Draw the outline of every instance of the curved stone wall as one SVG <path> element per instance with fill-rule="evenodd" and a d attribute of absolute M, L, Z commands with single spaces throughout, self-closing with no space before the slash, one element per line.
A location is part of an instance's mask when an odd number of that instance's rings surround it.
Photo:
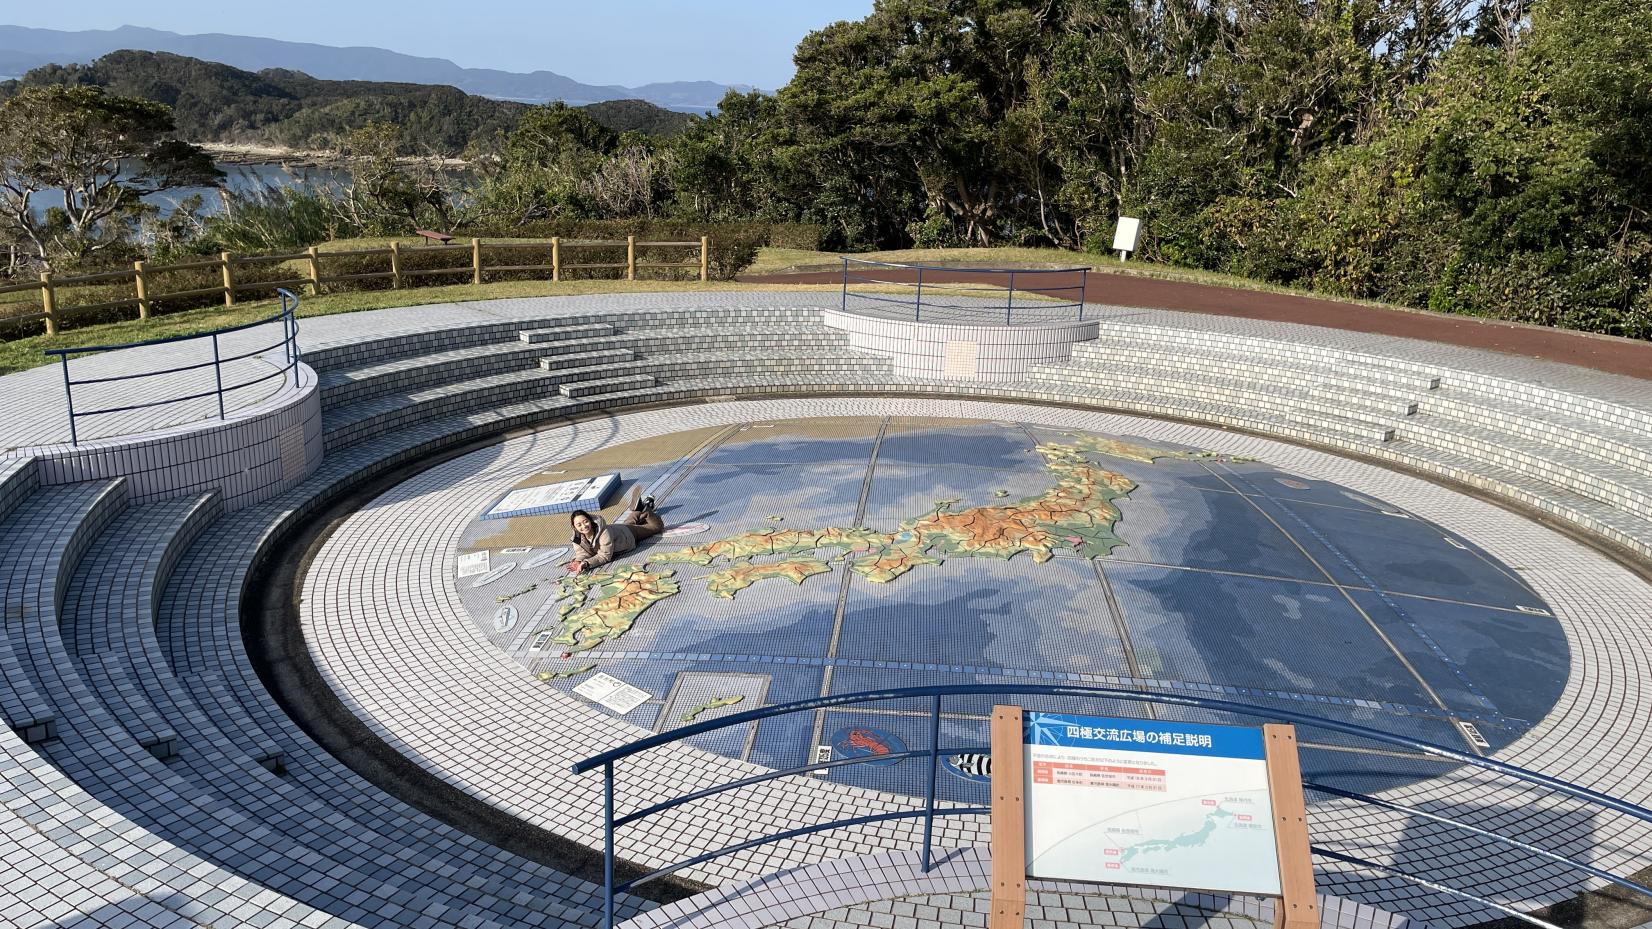
<path fill-rule="evenodd" d="M 1095 339 L 1099 329 L 1099 321 L 1044 322 L 1022 325 L 995 325 L 964 321 L 924 322 L 886 318 L 828 309 L 820 315 L 825 326 L 847 333 L 852 348 L 892 359 L 895 374 L 905 377 L 938 377 L 968 381 L 1003 381 L 1023 378 L 1037 365 L 1068 361 L 1074 344 Z"/>

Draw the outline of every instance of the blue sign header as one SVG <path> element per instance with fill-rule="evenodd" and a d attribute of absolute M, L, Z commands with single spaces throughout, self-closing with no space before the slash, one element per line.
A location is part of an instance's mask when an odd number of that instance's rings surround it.
<path fill-rule="evenodd" d="M 1030 712 L 1024 713 L 1024 740 L 1026 744 L 1263 760 L 1265 756 L 1262 729 L 1181 722 Z"/>

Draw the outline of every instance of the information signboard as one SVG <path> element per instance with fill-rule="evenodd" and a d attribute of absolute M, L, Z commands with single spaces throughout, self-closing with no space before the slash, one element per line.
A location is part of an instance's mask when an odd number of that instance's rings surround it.
<path fill-rule="evenodd" d="M 1030 712 L 1014 706 L 996 706 L 991 717 L 992 879 L 987 929 L 1022 929 L 1028 878 L 1276 897 L 1275 929 L 1317 929 L 1320 925 L 1295 727 L 1274 723 L 1252 728 L 1156 720 Z"/>
<path fill-rule="evenodd" d="M 1272 896 L 1280 895 L 1281 884 L 1263 734 L 1260 729 L 1165 721 L 1028 712 L 1024 715 L 1026 832 L 1026 875 L 1042 879 L 1100 882 Z"/>

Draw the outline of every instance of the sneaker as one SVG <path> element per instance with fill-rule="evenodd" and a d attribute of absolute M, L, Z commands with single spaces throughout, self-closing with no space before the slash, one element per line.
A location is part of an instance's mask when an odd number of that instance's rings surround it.
<path fill-rule="evenodd" d="M 651 495 L 641 498 L 639 512 L 645 516 L 654 512 L 656 505 L 655 498 Z"/>

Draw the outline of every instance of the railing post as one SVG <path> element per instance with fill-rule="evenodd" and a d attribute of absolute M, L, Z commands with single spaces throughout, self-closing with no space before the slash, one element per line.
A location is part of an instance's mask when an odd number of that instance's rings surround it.
<path fill-rule="evenodd" d="M 60 356 L 63 379 L 64 383 L 71 435 L 71 445 L 78 445 L 78 438 L 75 415 L 72 398 L 72 384 L 69 367 L 69 357 L 67 353 Z"/>
<path fill-rule="evenodd" d="M 227 251 L 220 253 L 220 263 L 221 267 L 225 306 L 233 306 L 235 301 L 235 284 L 233 274 L 233 255 Z"/>
<path fill-rule="evenodd" d="M 1081 269 L 1081 275 L 1078 320 L 1082 322 L 1084 318 L 1085 305 L 1087 298 L 1087 282 L 1089 269 Z"/>
<path fill-rule="evenodd" d="M 922 872 L 928 874 L 932 867 L 932 834 L 936 800 L 937 780 L 937 771 L 940 759 L 938 753 L 940 731 L 941 695 L 935 695 L 932 700 L 931 711 L 929 748 L 930 748 L 925 799 L 925 815 L 923 827 Z"/>
<path fill-rule="evenodd" d="M 146 262 L 142 260 L 134 261 L 134 280 L 135 292 L 140 316 L 140 320 L 148 320 L 151 314 L 151 306 L 148 296 L 146 273 Z"/>
<path fill-rule="evenodd" d="M 311 291 L 311 296 L 319 296 L 321 283 L 319 251 L 316 246 L 310 246 L 307 250 L 309 269 L 309 275 Z"/>
<path fill-rule="evenodd" d="M 41 271 L 40 276 L 42 295 L 42 305 L 45 323 L 45 335 L 50 336 L 57 334 L 58 328 L 56 316 L 57 312 L 55 289 L 52 282 L 52 275 L 50 271 Z"/>
<path fill-rule="evenodd" d="M 1012 325 L 1011 321 L 1013 312 L 1013 298 L 1015 286 L 1015 270 L 1009 271 L 1009 283 L 1007 295 L 1006 310 L 1006 325 Z"/>
<path fill-rule="evenodd" d="M 393 289 L 401 289 L 403 285 L 403 280 L 400 250 L 398 241 L 392 241 L 389 246 L 390 252 Z"/>
<path fill-rule="evenodd" d="M 842 299 L 841 308 L 843 312 L 847 313 L 847 291 L 849 280 L 849 259 L 846 257 L 841 258 L 842 266 Z"/>
<path fill-rule="evenodd" d="M 700 240 L 700 281 L 704 283 L 709 281 L 709 254 L 710 240 L 709 236 L 702 236 Z"/>
<path fill-rule="evenodd" d="M 213 364 L 216 383 L 216 393 L 221 421 L 226 419 L 225 404 L 223 390 L 220 347 L 218 332 L 213 332 L 211 338 L 213 353 Z"/>
<path fill-rule="evenodd" d="M 917 275 L 915 297 L 915 309 L 914 322 L 921 321 L 921 315 L 923 284 L 923 269 L 921 266 L 917 268 Z"/>
<path fill-rule="evenodd" d="M 614 877 L 615 852 L 614 831 L 614 764 L 610 762 L 604 765 L 604 911 L 605 929 L 614 929 L 615 924 Z"/>
<path fill-rule="evenodd" d="M 472 248 L 472 258 L 473 284 L 478 285 L 482 285 L 483 279 L 481 241 L 479 238 L 472 238 L 471 242 Z"/>
<path fill-rule="evenodd" d="M 552 282 L 560 282 L 561 278 L 560 236 L 551 238 L 551 248 Z"/>
<path fill-rule="evenodd" d="M 626 280 L 633 281 L 636 279 L 636 237 L 633 235 L 627 237 L 627 275 Z"/>

